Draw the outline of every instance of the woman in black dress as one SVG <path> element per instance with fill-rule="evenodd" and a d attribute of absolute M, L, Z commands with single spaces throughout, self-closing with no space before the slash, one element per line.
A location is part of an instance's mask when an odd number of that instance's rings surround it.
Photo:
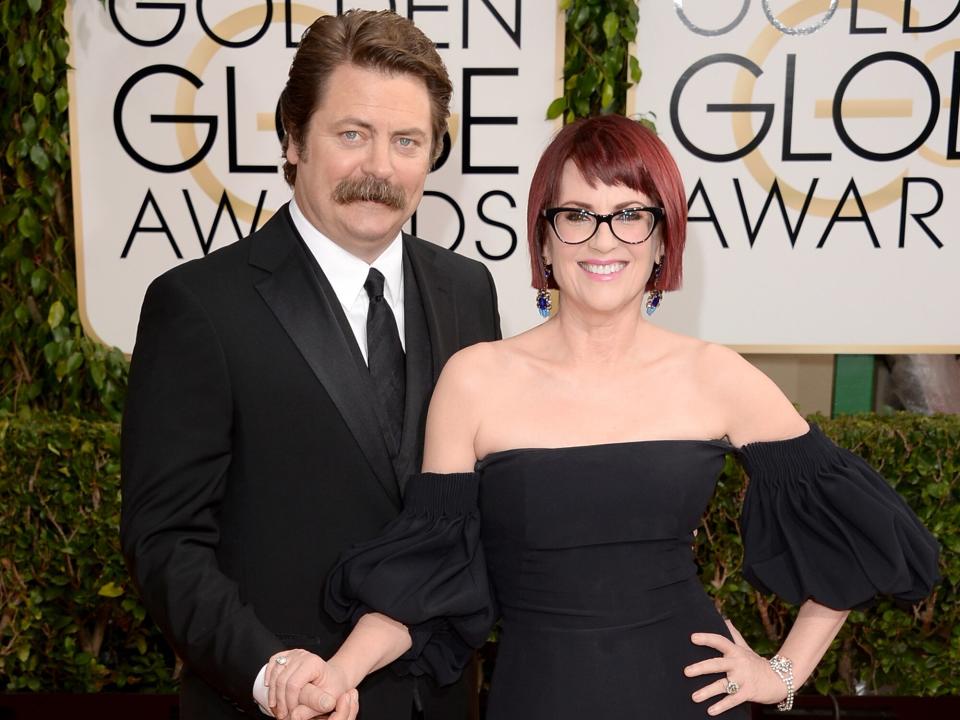
<path fill-rule="evenodd" d="M 424 474 L 409 480 L 403 513 L 380 537 L 346 553 L 328 580 L 326 608 L 337 620 L 357 623 L 341 650 L 320 668 L 305 655 L 275 668 L 270 683 L 282 714 L 299 701 L 319 706 L 399 656 L 405 672 L 433 674 L 440 682 L 454 680 L 497 618 L 503 622 L 487 720 L 748 717 L 746 701 L 789 706 L 843 624 L 848 612 L 883 592 L 912 602 L 926 597 L 937 578 L 937 544 L 903 502 L 871 468 L 807 424 L 772 382 L 731 350 L 667 331 L 647 321 L 665 291 L 679 288 L 686 219 L 685 195 L 677 167 L 660 139 L 637 123 L 616 115 L 569 124 L 551 143 L 538 165 L 529 197 L 528 228 L 534 287 L 562 289 L 562 307 L 547 322 L 517 337 L 465 349 L 449 361 L 435 390 L 427 425 Z M 738 453 L 751 478 L 743 510 L 744 572 L 753 585 L 801 606 L 795 623 L 775 658 L 760 658 L 717 612 L 698 579 L 691 543 L 728 451 Z M 296 694 L 306 677 L 315 684 Z"/>

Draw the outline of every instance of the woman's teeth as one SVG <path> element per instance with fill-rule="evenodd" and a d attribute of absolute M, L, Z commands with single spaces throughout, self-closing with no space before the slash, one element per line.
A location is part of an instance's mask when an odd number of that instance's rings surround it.
<path fill-rule="evenodd" d="M 588 272 L 595 274 L 604 275 L 612 274 L 618 272 L 627 266 L 625 262 L 602 264 L 592 264 L 590 263 L 582 262 L 578 264 Z"/>

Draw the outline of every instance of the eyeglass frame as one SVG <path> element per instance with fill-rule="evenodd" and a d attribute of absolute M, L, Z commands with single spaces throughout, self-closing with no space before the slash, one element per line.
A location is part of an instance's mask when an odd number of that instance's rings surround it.
<path fill-rule="evenodd" d="M 620 242 L 632 245 L 640 245 L 650 239 L 654 233 L 658 224 L 664 217 L 665 213 L 664 208 L 656 206 L 633 205 L 608 214 L 602 214 L 584 208 L 574 207 L 562 207 L 546 208 L 541 211 L 541 215 L 548 223 L 560 241 L 568 245 L 580 245 L 592 239 L 599 230 L 601 224 L 606 223 L 610 229 L 613 236 Z M 649 234 L 642 240 L 633 242 L 622 239 L 616 232 L 612 224 L 613 219 L 629 211 L 641 211 L 650 212 L 654 219 Z M 576 242 L 570 242 L 563 239 L 555 226 L 555 217 L 563 211 L 581 213 L 591 217 L 596 221 L 594 230 L 586 239 Z"/>

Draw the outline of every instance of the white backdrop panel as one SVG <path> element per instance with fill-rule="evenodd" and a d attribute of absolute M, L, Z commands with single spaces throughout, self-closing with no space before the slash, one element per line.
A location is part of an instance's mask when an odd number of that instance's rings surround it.
<path fill-rule="evenodd" d="M 517 0 L 462 0 L 428 4 L 403 0 L 353 3 L 330 0 L 172 0 L 145 7 L 134 0 L 80 1 L 70 3 L 68 17 L 71 40 L 71 138 L 81 314 L 88 334 L 131 352 L 143 295 L 149 282 L 164 270 L 227 245 L 259 226 L 291 196 L 283 180 L 274 111 L 298 37 L 317 15 L 351 7 L 394 10 L 413 19 L 437 44 L 455 85 L 449 156 L 427 179 L 426 196 L 415 218 L 417 235 L 489 264 L 498 288 L 505 336 L 519 332 L 538 322 L 529 276 L 524 213 L 529 180 L 536 162 L 556 126 L 544 119 L 547 106 L 560 91 L 562 36 L 555 3 Z M 224 191 L 236 218 L 236 227 L 226 207 L 215 222 Z"/>
<path fill-rule="evenodd" d="M 691 203 L 684 290 L 666 296 L 655 320 L 682 332 L 746 349 L 774 351 L 960 351 L 960 233 L 960 146 L 957 139 L 960 91 L 960 1 L 833 0 L 641 0 L 637 52 L 644 76 L 631 101 L 636 112 L 654 112 L 659 132 L 678 160 Z M 758 229 L 758 222 L 775 181 L 783 195 L 786 220 L 775 195 Z"/>

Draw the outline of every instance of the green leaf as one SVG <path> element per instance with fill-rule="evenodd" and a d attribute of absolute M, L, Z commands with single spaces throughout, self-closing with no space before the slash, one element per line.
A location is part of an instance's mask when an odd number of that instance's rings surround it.
<path fill-rule="evenodd" d="M 613 85 L 608 82 L 604 82 L 601 97 L 601 104 L 604 109 L 608 108 L 612 105 L 613 101 L 614 89 Z"/>
<path fill-rule="evenodd" d="M 94 659 L 91 653 L 83 651 L 84 652 L 77 653 L 74 658 L 74 663 L 77 665 L 87 665 L 91 664 Z"/>
<path fill-rule="evenodd" d="M 48 286 L 49 274 L 44 268 L 37 268 L 31 275 L 30 283 L 31 285 L 31 291 L 34 296 L 39 296 Z"/>
<path fill-rule="evenodd" d="M 575 99 L 574 104 L 577 116 L 582 117 L 588 117 L 590 114 L 590 99 L 588 95 L 583 95 Z"/>
<path fill-rule="evenodd" d="M 657 132 L 656 126 L 654 122 L 647 118 L 639 118 L 639 123 L 648 129 L 652 132 L 656 134 Z"/>
<path fill-rule="evenodd" d="M 47 98 L 41 93 L 38 92 L 33 94 L 33 104 L 36 111 L 38 115 L 42 114 L 45 110 L 47 106 Z"/>
<path fill-rule="evenodd" d="M 552 120 L 562 115 L 563 112 L 566 108 L 566 99 L 561 96 L 552 101 L 547 110 L 546 117 L 547 119 Z"/>
<path fill-rule="evenodd" d="M 19 324 L 24 325 L 28 322 L 30 317 L 29 310 L 24 303 L 19 303 L 14 312 L 14 318 Z"/>
<path fill-rule="evenodd" d="M 57 108 L 59 112 L 63 112 L 67 109 L 69 101 L 69 95 L 67 89 L 61 86 L 54 92 L 54 97 Z"/>
<path fill-rule="evenodd" d="M 41 5 L 41 0 L 27 0 L 27 4 L 31 11 L 35 14 L 39 12 Z"/>
<path fill-rule="evenodd" d="M 89 364 L 90 372 L 95 385 L 98 389 L 102 388 L 106 379 L 106 369 L 104 363 L 101 361 L 94 361 Z"/>
<path fill-rule="evenodd" d="M 608 45 L 612 44 L 617 35 L 620 25 L 620 19 L 615 11 L 608 12 L 603 21 L 603 30 L 607 40 Z"/>
<path fill-rule="evenodd" d="M 69 44 L 62 38 L 57 38 L 53 45 L 58 58 L 62 61 L 66 61 L 69 54 Z"/>
<path fill-rule="evenodd" d="M 589 103 L 589 97 L 596 88 L 599 78 L 599 74 L 594 66 L 590 65 L 585 72 L 580 75 L 575 89 L 578 96 L 584 99 Z"/>
<path fill-rule="evenodd" d="M 44 345 L 43 349 L 44 357 L 48 365 L 52 365 L 59 359 L 59 345 L 55 342 L 49 342 Z"/>
<path fill-rule="evenodd" d="M 21 128 L 24 141 L 25 140 L 32 138 L 36 135 L 37 129 L 37 121 L 35 117 L 32 113 L 26 112 L 21 115 Z M 27 153 L 17 151 L 21 157 Z"/>
<path fill-rule="evenodd" d="M 55 198 L 57 191 L 57 185 L 48 173 L 42 179 L 40 183 L 40 190 L 47 198 Z"/>
<path fill-rule="evenodd" d="M 49 170 L 50 163 L 49 158 L 45 150 L 38 144 L 34 144 L 30 151 L 30 158 L 39 169 L 43 171 Z"/>
<path fill-rule="evenodd" d="M 638 83 L 642 76 L 642 74 L 637 57 L 631 55 L 629 62 L 630 81 L 634 83 Z"/>
<path fill-rule="evenodd" d="M 77 370 L 83 363 L 84 358 L 82 354 L 78 352 L 74 352 L 68 357 L 66 365 L 66 374 L 71 374 Z"/>
<path fill-rule="evenodd" d="M 10 203 L 0 207 L 0 227 L 5 227 L 11 223 L 16 218 L 20 211 L 20 209 L 18 205 L 14 203 Z"/>
<path fill-rule="evenodd" d="M 39 137 L 50 146 L 54 146 L 59 140 L 56 129 L 49 122 L 45 120 L 39 133 Z"/>
<path fill-rule="evenodd" d="M 100 587 L 98 591 L 98 595 L 111 598 L 120 597 L 124 592 L 124 588 L 115 584 L 111 581 Z"/>
<path fill-rule="evenodd" d="M 31 209 L 27 207 L 20 216 L 17 223 L 18 229 L 21 235 L 31 240 L 36 241 L 40 240 L 41 230 L 41 226 L 35 215 Z"/>
<path fill-rule="evenodd" d="M 47 320 L 48 324 L 51 328 L 57 328 L 63 320 L 65 315 L 65 310 L 64 306 L 60 300 L 56 300 L 50 307 Z"/>
<path fill-rule="evenodd" d="M 580 30 L 589 18 L 591 11 L 589 5 L 583 4 L 577 8 L 573 12 L 572 26 L 574 30 Z"/>

